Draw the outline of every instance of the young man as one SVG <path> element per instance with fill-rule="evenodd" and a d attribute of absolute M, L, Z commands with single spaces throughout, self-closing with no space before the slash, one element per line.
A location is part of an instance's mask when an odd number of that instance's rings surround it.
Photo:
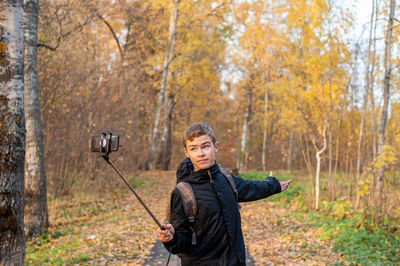
<path fill-rule="evenodd" d="M 159 237 L 166 249 L 174 254 L 180 254 L 182 265 L 245 265 L 245 249 L 243 236 L 241 228 L 241 219 L 237 201 L 242 202 L 258 200 L 267 197 L 285 190 L 292 181 L 280 182 L 274 177 L 269 177 L 262 181 L 248 181 L 233 175 L 233 179 L 237 190 L 237 199 L 228 179 L 221 171 L 215 160 L 219 145 L 212 129 L 207 124 L 199 123 L 192 125 L 185 130 L 183 139 L 184 151 L 187 157 L 179 166 L 177 170 L 177 181 L 189 183 L 193 191 L 197 205 L 196 215 L 194 221 L 190 222 L 185 212 L 183 200 L 181 194 L 177 188 L 172 191 L 170 204 L 171 215 L 169 223 L 162 225 L 166 230 L 157 230 Z"/>

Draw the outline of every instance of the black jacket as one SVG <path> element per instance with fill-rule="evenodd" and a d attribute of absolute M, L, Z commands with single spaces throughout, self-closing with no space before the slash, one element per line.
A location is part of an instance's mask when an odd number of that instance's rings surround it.
<path fill-rule="evenodd" d="M 192 231 L 188 219 L 185 214 L 182 199 L 179 191 L 176 187 L 171 194 L 171 223 L 175 229 L 175 232 L 173 240 L 163 245 L 174 254 L 180 253 L 182 265 L 245 265 L 245 249 L 243 236 L 241 228 L 241 218 L 234 192 L 227 179 L 220 171 L 219 167 L 216 163 L 208 169 L 195 172 L 192 163 L 188 157 L 178 166 L 177 175 L 178 182 L 184 181 L 190 183 L 194 192 L 198 209 L 194 222 L 192 226 L 196 234 L 197 245 L 192 245 Z M 269 177 L 262 181 L 249 181 L 233 176 L 238 192 L 238 196 L 239 202 L 254 201 L 281 192 L 281 187 L 279 181 L 273 177 Z"/>

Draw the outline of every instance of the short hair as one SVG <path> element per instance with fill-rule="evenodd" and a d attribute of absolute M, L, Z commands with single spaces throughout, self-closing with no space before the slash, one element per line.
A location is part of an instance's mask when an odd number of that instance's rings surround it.
<path fill-rule="evenodd" d="M 210 126 L 204 123 L 196 123 L 191 125 L 184 131 L 183 140 L 183 144 L 186 149 L 186 142 L 187 140 L 192 141 L 194 138 L 199 137 L 204 135 L 208 135 L 211 139 L 214 145 L 216 142 L 216 137 L 214 133 L 214 132 Z"/>

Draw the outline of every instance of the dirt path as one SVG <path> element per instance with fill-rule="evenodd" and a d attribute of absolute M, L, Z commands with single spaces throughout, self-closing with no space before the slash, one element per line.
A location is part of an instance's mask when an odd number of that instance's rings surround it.
<path fill-rule="evenodd" d="M 145 261 L 143 265 L 144 266 L 165 265 L 168 259 L 169 254 L 160 241 L 157 241 L 154 245 L 152 250 L 151 251 L 149 256 Z M 179 257 L 175 255 L 171 255 L 171 260 L 170 258 L 169 266 L 179 266 L 181 265 Z M 253 266 L 254 264 L 254 260 L 250 255 L 246 249 L 246 265 L 249 266 Z"/>
<path fill-rule="evenodd" d="M 27 250 L 26 263 L 32 265 L 77 264 L 115 265 L 165 265 L 168 255 L 157 240 L 156 230 L 157 226 L 148 214 L 134 197 L 123 186 L 119 192 L 109 192 L 98 195 L 87 193 L 57 201 L 51 205 L 51 222 L 50 233 L 48 237 L 32 243 L 27 242 Z M 344 261 L 339 255 L 331 252 L 332 245 L 319 239 L 320 232 L 318 228 L 311 228 L 300 223 L 293 218 L 293 211 L 288 207 L 282 208 L 279 203 L 266 200 L 262 200 L 243 204 L 241 212 L 243 232 L 248 253 L 247 258 L 251 257 L 255 261 L 249 261 L 248 265 L 322 265 Z M 144 201 L 160 220 L 164 219 L 168 200 L 175 183 L 174 173 L 170 172 L 145 172 L 137 177 L 145 183 L 136 189 L 137 193 L 142 196 Z"/>

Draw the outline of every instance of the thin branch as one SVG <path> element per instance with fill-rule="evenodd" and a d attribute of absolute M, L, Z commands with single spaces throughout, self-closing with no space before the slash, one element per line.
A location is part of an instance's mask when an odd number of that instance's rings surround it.
<path fill-rule="evenodd" d="M 120 45 L 120 43 L 117 36 L 116 35 L 111 25 L 98 13 L 97 12 L 97 16 L 104 22 L 111 32 L 118 46 L 118 47 L 121 57 L 123 57 L 123 53 L 122 49 Z"/>
<path fill-rule="evenodd" d="M 59 43 L 54 47 L 52 47 L 48 45 L 41 43 L 37 43 L 37 47 L 43 47 L 48 49 L 54 51 L 58 48 L 59 44 Z"/>
<path fill-rule="evenodd" d="M 56 46 L 52 47 L 49 45 L 42 43 L 37 42 L 37 47 L 43 47 L 48 49 L 54 51 L 58 48 L 60 44 L 62 39 L 68 36 L 74 32 L 79 29 L 81 29 L 91 21 L 92 20 L 88 19 L 82 24 L 79 23 L 78 25 L 69 31 L 67 33 L 63 34 L 62 24 L 60 20 L 58 18 L 58 14 L 57 16 L 57 21 L 58 19 L 60 29 L 58 39 L 57 37 L 57 42 Z"/>

